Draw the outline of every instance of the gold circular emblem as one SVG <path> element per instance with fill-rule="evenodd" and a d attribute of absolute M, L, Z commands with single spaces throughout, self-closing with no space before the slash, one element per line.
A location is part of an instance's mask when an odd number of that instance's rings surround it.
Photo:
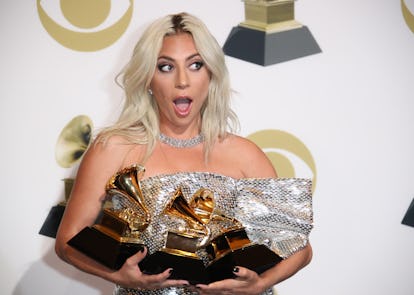
<path fill-rule="evenodd" d="M 317 172 L 315 163 L 311 153 L 307 147 L 296 137 L 291 134 L 284 131 L 271 129 L 267 130 L 262 130 L 249 135 L 247 138 L 251 140 L 259 146 L 265 153 L 271 161 L 277 172 L 279 177 L 296 177 L 295 167 L 297 166 L 293 160 L 296 157 L 305 163 L 307 167 L 312 173 L 313 189 L 314 190 L 316 186 Z"/>
<path fill-rule="evenodd" d="M 37 6 L 39 17 L 43 26 L 49 34 L 53 38 L 62 45 L 68 48 L 79 51 L 96 51 L 107 47 L 116 42 L 126 30 L 132 18 L 133 4 L 133 0 L 129 0 L 129 7 L 121 18 L 109 27 L 99 31 L 94 32 L 74 31 L 66 28 L 60 25 L 49 16 L 41 5 L 41 0 L 37 0 Z M 103 23 L 108 16 L 111 9 L 111 0 L 60 0 L 60 7 L 65 18 L 74 26 L 84 29 L 89 29 L 94 28 Z"/>
<path fill-rule="evenodd" d="M 111 6 L 111 0 L 60 0 L 60 4 L 62 12 L 66 19 L 72 24 L 80 28 L 87 29 L 93 28 L 103 23 L 108 16 L 110 12 Z"/>
<path fill-rule="evenodd" d="M 414 16 L 409 9 L 406 4 L 404 0 L 401 0 L 402 13 L 405 21 L 412 32 L 414 33 Z"/>

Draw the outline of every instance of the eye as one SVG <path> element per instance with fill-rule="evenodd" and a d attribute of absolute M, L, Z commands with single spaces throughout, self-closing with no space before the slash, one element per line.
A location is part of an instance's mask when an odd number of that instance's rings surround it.
<path fill-rule="evenodd" d="M 204 65 L 205 64 L 201 61 L 195 61 L 197 62 L 193 62 L 190 66 L 190 69 L 193 70 L 197 70 L 201 69 Z"/>
<path fill-rule="evenodd" d="M 170 72 L 173 68 L 174 67 L 170 64 L 163 63 L 158 65 L 158 70 L 162 72 Z"/>

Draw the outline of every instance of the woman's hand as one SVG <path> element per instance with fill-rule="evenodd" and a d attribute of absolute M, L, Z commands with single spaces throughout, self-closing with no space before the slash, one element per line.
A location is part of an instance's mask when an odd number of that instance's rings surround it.
<path fill-rule="evenodd" d="M 214 282 L 208 285 L 201 285 L 203 284 L 196 285 L 196 292 L 201 295 L 220 294 L 226 295 L 227 294 L 241 294 L 250 295 L 261 294 L 266 291 L 266 287 L 264 285 L 260 276 L 255 272 L 246 268 L 242 267 L 235 267 L 234 272 L 235 278 Z"/>
<path fill-rule="evenodd" d="M 159 274 L 151 275 L 142 273 L 138 265 L 141 260 L 144 259 L 147 253 L 147 249 L 142 250 L 144 251 L 140 251 L 136 254 L 127 259 L 122 267 L 117 272 L 113 273 L 112 280 L 117 284 L 123 287 L 127 288 L 131 288 L 143 290 L 152 290 L 170 287 L 175 286 L 179 287 L 188 286 L 189 282 L 185 280 L 170 280 L 168 279 L 171 274 L 172 270 L 171 268 L 167 269 L 163 272 Z"/>
<path fill-rule="evenodd" d="M 310 262 L 312 258 L 312 248 L 309 243 L 304 248 L 298 251 L 269 269 L 259 275 L 253 271 L 243 267 L 236 267 L 233 272 L 236 278 L 214 282 L 208 285 L 196 285 L 196 290 L 200 295 L 221 294 L 244 294 L 249 295 L 262 294 L 268 289 L 290 277 L 296 273 Z"/>

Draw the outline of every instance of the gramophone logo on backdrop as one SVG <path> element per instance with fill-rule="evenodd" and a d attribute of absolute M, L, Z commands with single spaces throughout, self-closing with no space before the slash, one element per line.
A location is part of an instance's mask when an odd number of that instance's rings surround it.
<path fill-rule="evenodd" d="M 91 142 L 93 123 L 89 117 L 85 115 L 80 115 L 75 117 L 69 122 L 66 125 L 62 130 L 57 141 L 55 151 L 55 157 L 58 164 L 64 168 L 70 168 L 80 161 Z M 74 178 L 64 178 L 65 199 L 60 202 L 51 208 L 48 215 L 41 228 L 39 234 L 54 238 L 55 238 L 62 217 L 73 186 Z"/>
<path fill-rule="evenodd" d="M 64 46 L 71 49 L 79 51 L 96 51 L 108 47 L 117 41 L 126 30 L 132 18 L 133 4 L 133 0 L 116 0 L 116 7 L 111 7 L 111 0 L 37 0 L 37 10 L 42 24 L 51 37 Z"/>
<path fill-rule="evenodd" d="M 410 30 L 414 33 L 414 14 L 411 12 L 414 11 L 414 0 L 401 0 L 401 4 L 402 12 L 404 19 Z M 406 212 L 401 223 L 410 226 L 414 227 L 414 197 Z"/>
<path fill-rule="evenodd" d="M 410 11 L 414 11 L 414 0 L 401 0 L 402 13 L 405 21 L 412 32 L 414 33 L 414 16 L 412 12 Z M 407 4 L 408 1 L 408 6 Z"/>
<path fill-rule="evenodd" d="M 308 28 L 294 19 L 294 0 L 243 0 L 245 8 L 245 21 L 232 29 L 223 47 L 225 54 L 243 60 L 264 66 L 270 65 L 322 52 L 319 46 Z"/>

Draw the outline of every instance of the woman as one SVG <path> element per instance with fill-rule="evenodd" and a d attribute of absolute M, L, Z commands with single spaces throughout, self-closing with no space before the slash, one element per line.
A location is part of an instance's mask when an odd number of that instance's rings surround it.
<path fill-rule="evenodd" d="M 201 294 L 259 294 L 270 291 L 272 286 L 291 276 L 310 262 L 312 250 L 307 240 L 282 262 L 259 275 L 255 272 L 243 267 L 235 267 L 234 272 L 235 278 L 218 281 L 207 285 L 190 286 L 187 280 L 170 280 L 171 268 L 159 274 L 151 275 L 142 273 L 138 264 L 151 249 L 140 252 L 130 257 L 120 269 L 116 271 L 107 268 L 67 245 L 68 241 L 85 227 L 93 224 L 101 209 L 107 182 L 117 171 L 138 163 L 146 167 L 141 183 L 144 197 L 149 198 L 159 198 L 148 193 L 155 187 L 170 193 L 177 189 L 177 182 L 195 189 L 199 186 L 217 186 L 218 206 L 234 195 L 234 185 L 243 179 L 275 179 L 277 175 L 272 165 L 260 148 L 248 140 L 233 134 L 238 120 L 230 108 L 230 90 L 228 74 L 222 50 L 201 21 L 187 13 L 165 16 L 151 24 L 136 45 L 131 59 L 123 71 L 122 82 L 126 95 L 124 108 L 116 125 L 102 131 L 85 154 L 76 177 L 76 181 L 56 238 L 56 251 L 60 258 L 80 269 L 116 284 L 116 294 L 182 294 L 194 292 Z M 156 221 L 160 211 L 154 210 L 152 223 Z M 232 209 L 223 205 L 221 209 L 232 215 Z"/>

